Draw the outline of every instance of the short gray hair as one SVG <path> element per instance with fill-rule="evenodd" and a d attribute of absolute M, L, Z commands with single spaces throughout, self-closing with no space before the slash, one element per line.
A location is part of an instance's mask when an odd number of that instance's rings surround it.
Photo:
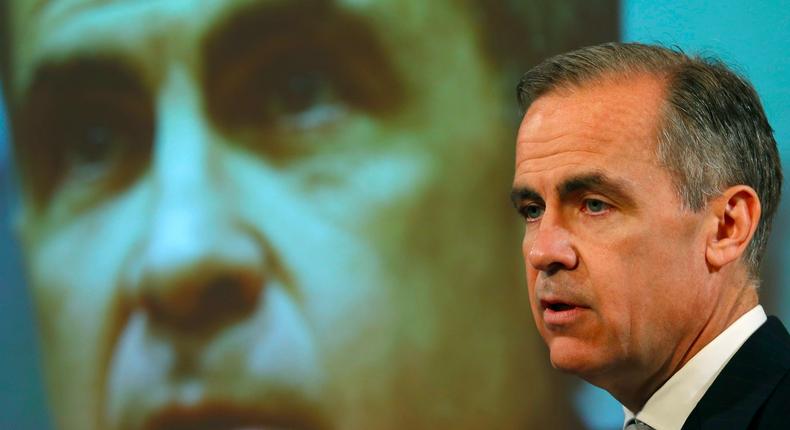
<path fill-rule="evenodd" d="M 560 88 L 578 87 L 595 80 L 613 76 L 624 77 L 647 74 L 654 75 L 665 83 L 665 104 L 658 133 L 657 152 L 659 161 L 672 175 L 677 194 L 685 208 L 699 212 L 711 198 L 719 195 L 725 188 L 741 184 L 750 186 L 757 192 L 762 206 L 762 215 L 753 239 L 748 246 L 744 257 L 751 276 L 756 280 L 761 259 L 767 243 L 773 217 L 778 207 L 781 191 L 782 173 L 777 146 L 757 93 L 749 82 L 718 59 L 687 55 L 680 50 L 637 43 L 607 43 L 581 49 L 549 58 L 522 76 L 517 88 L 517 97 L 524 111 L 539 96 Z"/>

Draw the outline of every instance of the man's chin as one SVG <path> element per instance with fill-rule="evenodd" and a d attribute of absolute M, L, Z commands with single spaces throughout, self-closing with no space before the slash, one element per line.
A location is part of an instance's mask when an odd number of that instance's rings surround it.
<path fill-rule="evenodd" d="M 563 372 L 581 376 L 594 373 L 601 367 L 600 363 L 596 363 L 595 358 L 597 355 L 586 342 L 570 337 L 559 337 L 549 340 L 550 362 L 554 368 Z"/>

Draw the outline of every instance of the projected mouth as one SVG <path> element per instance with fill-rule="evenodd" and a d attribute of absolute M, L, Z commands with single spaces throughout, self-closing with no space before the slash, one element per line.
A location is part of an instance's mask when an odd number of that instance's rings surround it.
<path fill-rule="evenodd" d="M 167 408 L 152 417 L 143 428 L 147 430 L 298 430 L 316 429 L 324 427 L 305 415 L 275 416 L 257 411 L 226 405 L 211 404 L 194 407 L 175 407 Z"/>
<path fill-rule="evenodd" d="M 299 307 L 281 284 L 273 283 L 264 288 L 266 308 L 254 318 L 237 323 L 230 329 L 208 336 L 202 333 L 188 336 L 179 331 L 174 334 L 162 329 L 143 311 L 134 311 L 116 340 L 107 367 L 105 404 L 102 409 L 106 424 L 102 428 L 122 430 L 329 430 L 334 426 L 324 408 L 323 385 L 325 379 L 323 363 L 313 347 L 314 342 L 310 328 L 301 317 Z"/>

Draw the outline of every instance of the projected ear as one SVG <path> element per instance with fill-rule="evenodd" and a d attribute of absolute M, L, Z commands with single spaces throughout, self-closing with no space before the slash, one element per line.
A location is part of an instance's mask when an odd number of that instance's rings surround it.
<path fill-rule="evenodd" d="M 713 267 L 720 268 L 738 259 L 743 255 L 755 232 L 761 215 L 761 206 L 758 195 L 751 187 L 744 185 L 738 185 L 726 189 L 722 195 L 714 200 L 711 205 L 712 214 L 717 222 L 716 228 L 712 231 L 707 244 L 706 253 L 707 263 Z"/>

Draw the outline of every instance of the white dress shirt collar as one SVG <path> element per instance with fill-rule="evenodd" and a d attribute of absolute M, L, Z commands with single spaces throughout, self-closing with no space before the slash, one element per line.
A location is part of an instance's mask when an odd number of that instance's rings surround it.
<path fill-rule="evenodd" d="M 625 423 L 634 418 L 647 424 L 657 430 L 679 430 L 696 405 L 727 363 L 742 345 L 767 319 L 762 306 L 757 305 L 734 322 L 694 356 L 648 399 L 642 410 L 635 414 L 624 407 Z"/>

